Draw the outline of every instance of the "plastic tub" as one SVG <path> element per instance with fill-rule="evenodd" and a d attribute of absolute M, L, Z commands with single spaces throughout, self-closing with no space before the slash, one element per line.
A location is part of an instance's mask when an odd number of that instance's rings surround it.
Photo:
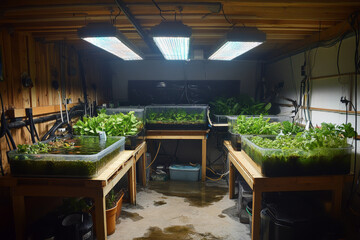
<path fill-rule="evenodd" d="M 265 176 L 273 177 L 280 176 L 292 176 L 315 175 L 348 174 L 350 171 L 350 163 L 352 146 L 341 148 L 326 148 L 310 150 L 294 149 L 289 150 L 273 149 L 266 149 L 258 146 L 251 142 L 252 136 L 242 136 L 242 148 L 252 159 L 255 162 L 261 167 L 262 173 Z M 262 136 L 268 138 L 275 138 L 275 136 Z"/>
<path fill-rule="evenodd" d="M 132 111 L 134 112 L 135 117 L 144 122 L 145 117 L 144 119 L 145 113 L 144 115 L 145 109 L 146 108 L 139 106 L 140 107 L 125 106 L 127 107 L 110 108 L 106 108 L 106 114 L 111 115 L 121 113 L 126 114 Z"/>
<path fill-rule="evenodd" d="M 235 151 L 240 151 L 241 149 L 241 137 L 243 136 L 247 136 L 249 135 L 244 135 L 237 133 L 234 129 L 237 123 L 237 120 L 238 116 L 227 116 L 228 124 L 228 130 L 229 138 L 233 147 Z M 262 117 L 265 119 L 269 119 L 270 118 L 269 122 L 277 122 L 292 121 L 292 118 L 288 116 L 267 115 Z M 257 118 L 261 117 L 259 115 L 255 115 L 253 116 L 247 115 L 246 118 Z"/>
<path fill-rule="evenodd" d="M 169 167 L 170 173 L 170 178 L 171 180 L 182 181 L 198 181 L 199 179 L 200 169 L 200 165 L 193 166 L 181 165 L 172 165 Z"/>
<path fill-rule="evenodd" d="M 207 125 L 207 117 L 208 105 L 153 105 L 145 107 L 145 115 L 146 129 L 149 130 L 206 130 L 208 126 Z"/>
<path fill-rule="evenodd" d="M 28 154 L 18 153 L 16 149 L 8 153 L 11 170 L 12 175 L 38 176 L 57 177 L 84 177 L 89 178 L 97 176 L 102 172 L 102 168 L 120 152 L 124 150 L 125 141 L 125 137 L 114 137 L 108 136 L 105 141 L 100 141 L 99 136 L 74 136 L 73 138 L 79 141 L 78 146 L 67 153 L 56 154 L 55 152 L 51 153 Z M 83 153 L 88 151 L 90 153 Z"/>

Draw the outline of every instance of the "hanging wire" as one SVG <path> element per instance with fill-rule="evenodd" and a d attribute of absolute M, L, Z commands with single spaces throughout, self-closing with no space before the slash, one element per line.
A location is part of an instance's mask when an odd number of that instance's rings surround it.
<path fill-rule="evenodd" d="M 221 10 L 224 17 L 227 22 L 231 25 L 232 25 L 231 28 L 233 28 L 236 24 L 237 23 L 232 23 L 227 17 L 224 11 L 224 8 L 222 3 L 221 8 Z M 243 23 L 244 27 L 245 27 L 245 26 Z"/>
<path fill-rule="evenodd" d="M 120 10 L 122 9 L 118 8 L 119 9 L 119 13 L 115 16 L 113 24 L 116 25 L 116 21 L 117 17 L 119 17 L 120 16 L 122 11 Z"/>

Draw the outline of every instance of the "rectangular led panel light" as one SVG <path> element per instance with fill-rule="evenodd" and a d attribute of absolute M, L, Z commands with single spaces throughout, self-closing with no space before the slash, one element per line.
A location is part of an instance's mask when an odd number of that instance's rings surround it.
<path fill-rule="evenodd" d="M 117 56 L 123 59 L 124 60 L 142 60 L 143 58 L 141 57 L 124 44 L 121 40 L 116 37 L 108 36 L 110 37 L 87 37 L 81 38 L 84 40 L 100 48 Z"/>
<path fill-rule="evenodd" d="M 263 43 L 261 42 L 246 42 L 232 41 L 228 41 L 223 45 L 208 58 L 211 60 L 222 60 L 229 61 L 256 47 Z"/>
<path fill-rule="evenodd" d="M 170 60 L 188 60 L 189 46 L 190 42 L 190 38 L 188 37 L 153 37 L 153 39 L 155 43 L 160 50 L 165 59 Z"/>

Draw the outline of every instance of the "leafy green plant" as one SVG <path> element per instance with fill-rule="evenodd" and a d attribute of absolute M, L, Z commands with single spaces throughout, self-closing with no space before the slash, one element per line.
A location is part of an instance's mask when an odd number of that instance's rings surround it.
<path fill-rule="evenodd" d="M 234 126 L 230 126 L 232 132 L 237 134 L 246 135 L 250 135 L 254 134 L 259 135 L 276 135 L 282 132 L 285 134 L 294 134 L 303 131 L 303 128 L 295 124 L 288 122 L 290 121 L 285 121 L 281 123 L 279 122 L 270 122 L 271 118 L 265 118 L 261 115 L 258 117 L 247 117 L 243 115 L 237 116 L 236 122 Z"/>
<path fill-rule="evenodd" d="M 113 189 L 106 195 L 105 199 L 106 203 L 106 209 L 110 209 L 115 207 L 117 202 L 118 202 L 124 191 L 122 190 L 121 190 L 117 192 Z"/>
<path fill-rule="evenodd" d="M 355 136 L 355 132 L 351 125 L 345 124 L 339 126 L 334 124 L 322 123 L 320 127 L 314 128 L 295 135 L 280 135 L 272 137 L 262 137 L 256 136 L 243 139 L 242 146 L 243 150 L 257 163 L 261 165 L 262 173 L 266 176 L 285 176 L 304 175 L 339 174 L 347 174 L 350 170 L 351 149 L 347 143 L 347 138 Z"/>
<path fill-rule="evenodd" d="M 73 127 L 75 134 L 86 135 L 98 135 L 99 132 L 103 131 L 109 136 L 130 136 L 135 135 L 142 129 L 143 125 L 142 121 L 135 117 L 133 110 L 126 114 L 121 113 L 112 115 L 107 115 L 104 110 L 100 110 L 98 116 L 90 118 L 88 117 L 84 117 L 83 120 L 79 120 Z"/>
<path fill-rule="evenodd" d="M 347 138 L 356 136 L 356 133 L 349 122 L 349 124 L 336 125 L 329 123 L 322 123 L 320 127 L 312 128 L 307 131 L 301 132 L 294 136 L 286 135 L 279 135 L 274 139 L 258 137 L 258 136 L 252 138 L 251 141 L 257 145 L 263 148 L 280 149 L 284 150 L 291 149 L 296 149 L 311 150 L 321 148 L 341 148 L 347 146 Z"/>
<path fill-rule="evenodd" d="M 33 154 L 48 153 L 52 151 L 56 148 L 59 149 L 64 148 L 62 149 L 67 149 L 74 148 L 74 142 L 69 141 L 62 139 L 56 139 L 55 141 L 47 142 L 49 143 L 37 142 L 39 143 L 33 145 L 25 144 L 19 144 L 17 147 L 17 153 L 29 154 Z"/>
<path fill-rule="evenodd" d="M 212 114 L 219 115 L 261 115 L 259 114 L 267 115 L 271 107 L 271 103 L 264 103 L 255 101 L 255 100 L 247 95 L 243 94 L 238 97 L 234 97 L 228 98 L 221 97 L 217 98 L 209 103 Z"/>
<path fill-rule="evenodd" d="M 196 113 L 186 112 L 186 111 L 182 109 L 176 110 L 178 109 L 168 109 L 170 110 L 165 110 L 160 112 L 156 112 L 154 111 L 147 114 L 147 122 L 151 124 L 158 124 L 156 123 L 165 124 L 195 124 L 204 123 L 205 115 L 205 110 L 200 113 Z"/>

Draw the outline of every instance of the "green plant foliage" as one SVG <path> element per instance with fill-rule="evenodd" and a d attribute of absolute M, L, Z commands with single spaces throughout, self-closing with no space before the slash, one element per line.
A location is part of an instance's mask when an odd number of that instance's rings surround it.
<path fill-rule="evenodd" d="M 322 123 L 320 127 L 313 128 L 303 132 L 299 133 L 295 136 L 284 135 L 280 135 L 273 139 L 258 137 L 253 137 L 251 141 L 257 145 L 263 148 L 278 149 L 286 150 L 287 149 L 295 149 L 312 150 L 322 148 L 341 148 L 347 146 L 347 138 L 356 136 L 356 133 L 349 122 L 348 124 L 337 125 L 329 123 Z"/>
<path fill-rule="evenodd" d="M 290 121 L 285 121 L 281 123 L 279 122 L 270 122 L 270 118 L 265 118 L 261 115 L 258 117 L 247 117 L 243 115 L 238 116 L 235 126 L 229 126 L 232 128 L 232 132 L 237 134 L 246 135 L 276 135 L 281 132 L 284 134 L 295 134 L 299 132 L 303 131 L 303 128 L 295 124 L 288 122 Z"/>
<path fill-rule="evenodd" d="M 39 143 L 33 145 L 25 144 L 19 144 L 17 147 L 17 151 L 18 153 L 29 154 L 33 154 L 48 153 L 54 150 L 55 149 L 70 149 L 74 148 L 74 142 L 70 142 L 66 140 L 61 139 L 55 139 L 57 140 L 48 143 L 38 142 Z"/>
<path fill-rule="evenodd" d="M 217 98 L 209 103 L 212 114 L 219 115 L 261 115 L 259 114 L 267 115 L 271 107 L 271 103 L 264 103 L 255 101 L 254 99 L 245 94 L 238 97 L 226 98 L 222 97 Z"/>
<path fill-rule="evenodd" d="M 132 110 L 126 114 L 121 113 L 112 115 L 105 114 L 105 109 L 101 109 L 97 117 L 84 117 L 83 120 L 79 120 L 73 127 L 75 134 L 84 135 L 98 135 L 99 132 L 103 131 L 109 136 L 130 136 L 135 135 L 143 128 L 143 124 L 141 120 L 137 119 Z"/>
<path fill-rule="evenodd" d="M 243 150 L 257 163 L 261 165 L 262 173 L 266 176 L 284 176 L 307 175 L 332 174 L 347 174 L 350 170 L 351 149 L 347 143 L 347 137 L 355 137 L 356 133 L 350 124 L 336 125 L 322 122 L 321 127 L 314 128 L 295 135 L 280 135 L 272 137 L 264 137 L 256 136 L 243 139 L 242 146 Z"/>
<path fill-rule="evenodd" d="M 200 124 L 205 122 L 205 110 L 200 113 L 196 113 L 186 112 L 185 110 L 181 109 L 168 109 L 170 110 L 165 110 L 160 112 L 156 112 L 154 111 L 147 114 L 147 122 L 151 124 L 159 124 L 157 123 L 164 124 Z"/>

